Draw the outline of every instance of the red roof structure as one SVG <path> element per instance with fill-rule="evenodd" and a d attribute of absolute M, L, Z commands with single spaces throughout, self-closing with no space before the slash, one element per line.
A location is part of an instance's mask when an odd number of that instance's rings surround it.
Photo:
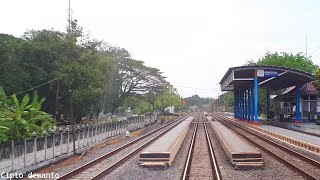
<path fill-rule="evenodd" d="M 301 90 L 301 94 L 304 95 L 317 95 L 317 90 L 314 84 L 314 80 L 313 82 L 309 82 L 304 85 Z"/>
<path fill-rule="evenodd" d="M 295 93 L 296 87 L 294 86 L 286 89 L 282 94 L 275 97 L 274 99 L 277 100 L 285 101 L 287 102 L 291 101 L 295 101 Z M 317 90 L 314 84 L 315 81 L 311 81 L 313 82 L 309 82 L 303 85 L 301 89 L 301 95 L 317 95 Z"/>

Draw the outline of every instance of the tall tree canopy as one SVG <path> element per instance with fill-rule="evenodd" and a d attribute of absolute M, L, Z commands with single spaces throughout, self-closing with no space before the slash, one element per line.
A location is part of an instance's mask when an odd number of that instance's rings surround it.
<path fill-rule="evenodd" d="M 270 53 L 268 52 L 261 58 L 255 63 L 258 65 L 271 65 L 275 66 L 288 67 L 294 69 L 300 70 L 305 72 L 314 73 L 317 69 L 319 66 L 313 63 L 311 59 L 307 58 L 300 53 L 296 54 L 296 55 L 283 52 L 281 53 Z M 249 62 L 253 63 L 250 61 L 249 61 Z"/>
<path fill-rule="evenodd" d="M 139 96 L 153 92 L 166 81 L 159 69 L 146 66 L 143 61 L 134 60 L 128 51 L 122 48 L 113 46 L 105 42 L 91 39 L 89 36 L 83 34 L 82 28 L 77 26 L 77 21 L 73 21 L 71 30 L 66 33 L 52 30 L 32 30 L 25 32 L 23 36 L 19 38 L 4 34 L 0 34 L 0 85 L 8 96 L 16 93 L 18 99 L 22 99 L 25 94 L 36 89 L 40 97 L 45 97 L 47 101 L 43 102 L 42 110 L 58 118 L 63 116 L 65 119 L 69 119 L 71 112 L 71 102 L 73 102 L 74 114 L 79 123 L 81 117 L 101 111 L 102 109 L 106 112 L 113 112 L 123 103 L 125 99 L 131 96 Z"/>
<path fill-rule="evenodd" d="M 193 96 L 185 98 L 186 105 L 187 107 L 196 106 L 199 108 L 202 108 L 203 105 L 206 105 L 211 103 L 213 99 L 209 98 L 203 98 L 198 95 L 193 95 Z"/>
<path fill-rule="evenodd" d="M 133 96 L 138 96 L 145 95 L 149 93 L 153 93 L 157 91 L 162 85 L 167 83 L 161 73 L 159 69 L 154 68 L 145 66 L 143 61 L 140 61 L 132 59 L 130 54 L 126 50 L 122 49 L 118 49 L 116 55 L 116 59 L 112 69 L 111 77 L 109 80 L 108 89 L 106 92 L 106 98 L 104 106 L 105 107 L 105 111 L 114 113 L 117 108 L 122 105 L 127 98 Z"/>

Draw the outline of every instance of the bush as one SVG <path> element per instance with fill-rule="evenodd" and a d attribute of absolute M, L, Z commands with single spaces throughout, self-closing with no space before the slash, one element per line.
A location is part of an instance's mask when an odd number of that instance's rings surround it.
<path fill-rule="evenodd" d="M 266 118 L 266 115 L 264 114 L 259 115 L 264 118 Z"/>
<path fill-rule="evenodd" d="M 165 117 L 163 116 L 160 118 L 162 124 L 165 120 Z"/>
<path fill-rule="evenodd" d="M 40 136 L 44 130 L 48 132 L 51 130 L 54 125 L 54 121 L 52 117 L 46 113 L 40 110 L 42 103 L 46 100 L 43 98 L 39 99 L 39 97 L 36 92 L 34 93 L 31 102 L 29 96 L 25 95 L 21 101 L 19 101 L 15 94 L 10 97 L 7 97 L 4 92 L 0 86 L 0 141 L 14 140 L 18 140 L 23 138 L 27 138 L 31 137 L 32 133 L 35 132 Z"/>
<path fill-rule="evenodd" d="M 317 125 L 320 125 L 320 116 L 318 116 L 317 121 Z"/>

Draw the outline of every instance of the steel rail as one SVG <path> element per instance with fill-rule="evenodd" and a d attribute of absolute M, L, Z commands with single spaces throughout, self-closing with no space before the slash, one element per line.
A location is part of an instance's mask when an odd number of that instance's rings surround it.
<path fill-rule="evenodd" d="M 181 178 L 182 180 L 186 180 L 188 179 L 188 175 L 190 171 L 192 159 L 192 156 L 194 148 L 194 144 L 198 126 L 198 123 L 196 123 L 193 133 L 191 141 L 189 148 L 187 159 L 185 165 L 184 171 Z"/>
<path fill-rule="evenodd" d="M 220 115 L 214 117 L 220 120 L 219 121 L 228 127 L 247 140 L 251 143 L 253 144 L 267 153 L 273 156 L 280 161 L 292 169 L 296 171 L 307 178 L 308 179 L 316 180 L 320 178 L 318 177 L 317 177 L 312 174 L 305 171 L 298 167 L 294 164 L 286 160 L 282 157 L 273 152 L 262 145 L 259 144 L 254 141 L 248 137 L 244 135 L 235 129 L 235 127 L 237 127 L 258 138 L 269 144 L 270 144 L 286 152 L 291 155 L 295 156 L 301 160 L 306 162 L 318 168 L 320 167 L 320 163 L 295 151 L 284 146 L 278 143 L 264 137 L 262 135 L 256 134 L 238 124 L 233 123 L 229 122 L 226 117 L 222 117 Z"/>
<path fill-rule="evenodd" d="M 211 161 L 212 171 L 214 172 L 214 176 L 216 180 L 220 180 L 221 179 L 221 175 L 217 164 L 217 160 L 216 160 L 212 146 L 210 137 L 208 133 L 207 127 L 205 123 L 203 123 L 204 125 L 206 136 L 208 147 L 210 153 L 210 157 Z"/>
<path fill-rule="evenodd" d="M 214 178 L 217 180 L 221 180 L 221 176 L 217 163 L 212 146 L 209 134 L 206 126 L 206 122 L 204 120 L 202 115 L 202 122 L 200 122 L 200 117 L 199 117 L 195 127 L 194 130 L 189 148 L 188 155 L 185 164 L 183 173 L 181 178 L 182 180 L 186 180 L 189 179 L 189 175 L 191 167 L 192 161 L 192 156 L 194 151 L 195 141 L 197 134 L 198 128 L 198 124 L 201 123 L 204 125 L 205 134 L 206 136 L 206 140 L 208 147 L 209 157 L 211 161 L 210 162 Z"/>
<path fill-rule="evenodd" d="M 128 154 L 117 161 L 108 167 L 108 168 L 101 171 L 96 174 L 91 180 L 99 180 L 108 174 L 109 174 L 115 169 L 123 163 L 128 159 L 133 156 L 140 151 L 145 147 L 153 142 L 157 139 L 165 134 L 179 124 L 179 123 L 183 121 L 181 120 L 170 127 L 163 132 L 162 132 L 156 136 L 144 143 L 140 146 L 132 151 Z"/>
<path fill-rule="evenodd" d="M 140 137 L 121 146 L 89 162 L 71 171 L 64 175 L 59 177 L 58 180 L 64 180 L 69 179 L 78 174 L 95 165 L 108 158 L 124 149 L 129 147 L 134 144 L 159 131 L 173 124 L 172 128 L 181 122 L 189 116 L 187 116 L 185 117 L 179 118 L 179 119 L 169 123 L 146 134 Z"/>

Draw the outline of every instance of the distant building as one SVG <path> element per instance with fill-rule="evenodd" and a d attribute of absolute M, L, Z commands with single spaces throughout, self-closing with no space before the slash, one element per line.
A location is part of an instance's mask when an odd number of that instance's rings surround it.
<path fill-rule="evenodd" d="M 174 113 L 174 108 L 175 110 L 174 106 L 170 106 L 170 107 L 165 108 L 165 112 L 170 113 Z"/>

